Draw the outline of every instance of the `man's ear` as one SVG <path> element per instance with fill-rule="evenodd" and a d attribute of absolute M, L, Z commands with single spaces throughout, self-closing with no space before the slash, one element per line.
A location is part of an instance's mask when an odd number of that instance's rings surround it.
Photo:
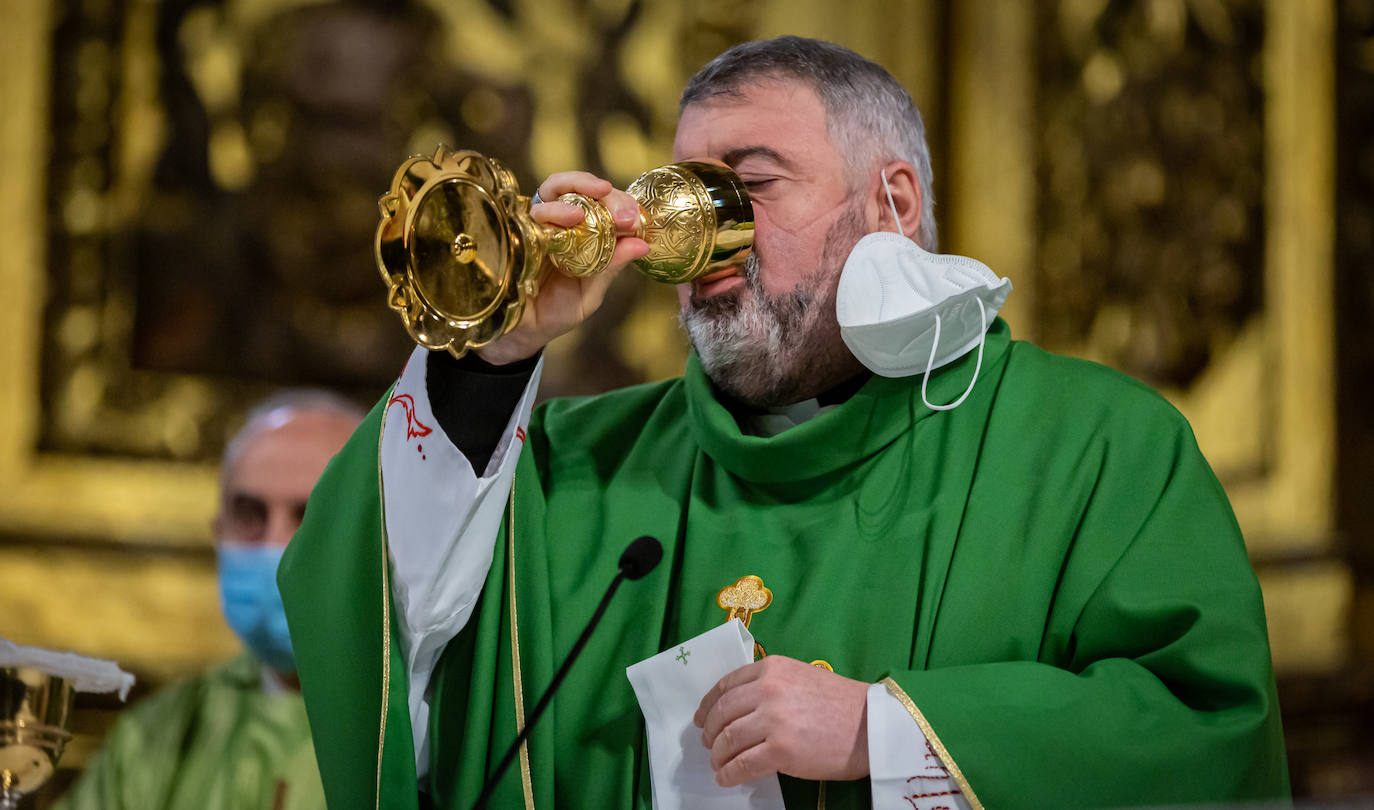
<path fill-rule="evenodd" d="M 885 190 L 880 179 L 876 192 L 879 209 L 879 229 L 894 232 L 898 231 L 914 240 L 921 224 L 923 205 L 922 195 L 915 169 L 907 161 L 891 161 L 880 168 L 886 173 L 887 185 Z M 894 224 L 893 210 L 895 206 L 897 219 Z M 891 203 L 888 198 L 888 189 L 891 194 Z"/>

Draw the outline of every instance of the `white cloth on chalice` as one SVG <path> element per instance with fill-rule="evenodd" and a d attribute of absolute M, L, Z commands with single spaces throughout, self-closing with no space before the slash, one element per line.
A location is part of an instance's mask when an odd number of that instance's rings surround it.
<path fill-rule="evenodd" d="M 117 691 L 121 700 L 125 700 L 134 682 L 134 676 L 121 670 L 114 662 L 16 644 L 6 639 L 0 639 L 0 668 L 29 668 L 39 670 L 49 675 L 72 681 L 74 689 L 79 692 L 107 693 Z"/>

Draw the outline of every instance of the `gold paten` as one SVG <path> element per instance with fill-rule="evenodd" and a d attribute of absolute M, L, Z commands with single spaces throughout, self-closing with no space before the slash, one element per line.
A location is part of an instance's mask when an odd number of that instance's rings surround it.
<path fill-rule="evenodd" d="M 14 810 L 22 796 L 36 790 L 50 778 L 71 735 L 68 730 L 75 694 L 73 682 L 30 667 L 0 667 L 0 810 Z"/>
<path fill-rule="evenodd" d="M 375 237 L 375 260 L 388 288 L 387 306 L 398 312 L 412 339 L 429 349 L 446 349 L 456 356 L 494 341 L 517 325 L 527 303 L 538 294 L 545 258 L 566 275 L 583 278 L 601 272 L 609 264 L 617 238 L 610 210 L 601 202 L 579 194 L 563 194 L 558 200 L 582 208 L 585 219 L 572 229 L 538 225 L 530 215 L 531 198 L 520 194 L 513 174 L 499 161 L 471 151 L 453 152 L 441 146 L 432 158 L 414 157 L 402 164 L 393 177 L 390 191 L 380 198 L 381 220 Z M 649 254 L 633 263 L 642 274 L 663 283 L 681 283 L 744 261 L 753 245 L 753 210 L 743 182 L 724 164 L 690 161 L 656 168 L 640 176 L 626 189 L 640 204 L 634 234 L 649 243 Z"/>

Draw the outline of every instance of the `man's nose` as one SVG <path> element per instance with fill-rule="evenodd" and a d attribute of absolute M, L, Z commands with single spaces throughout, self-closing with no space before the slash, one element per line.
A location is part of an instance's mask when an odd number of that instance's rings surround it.
<path fill-rule="evenodd" d="M 300 524 L 299 517 L 293 509 L 278 507 L 272 509 L 269 514 L 267 526 L 263 542 L 283 547 L 288 544 Z"/>

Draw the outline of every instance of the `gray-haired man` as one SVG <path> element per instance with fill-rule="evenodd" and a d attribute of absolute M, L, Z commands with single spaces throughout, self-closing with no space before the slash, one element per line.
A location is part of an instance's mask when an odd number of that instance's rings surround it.
<path fill-rule="evenodd" d="M 309 706 L 328 795 L 409 807 L 417 787 L 445 807 L 471 804 L 591 612 L 626 540 L 647 533 L 663 541 L 666 561 L 610 609 L 521 758 L 496 789 L 498 806 L 636 807 L 1032 807 L 1141 805 L 1284 795 L 1288 785 L 1259 592 L 1227 501 L 1180 416 L 1152 391 L 1111 371 L 1016 343 L 995 314 L 1009 286 L 975 263 L 936 256 L 930 169 L 919 116 L 904 90 L 880 67 L 831 44 L 788 37 L 733 47 L 694 76 L 684 94 L 673 158 L 724 160 L 749 186 L 757 232 L 751 259 L 678 288 L 693 351 L 682 379 L 532 408 L 541 348 L 597 308 L 613 273 L 579 280 L 552 273 L 517 329 L 462 361 L 420 350 L 322 485 L 281 573 Z M 720 624 L 719 591 L 758 576 L 773 602 L 749 627 L 769 653 L 687 698 L 696 709 L 666 745 L 657 719 L 646 726 L 623 670 L 671 648 L 683 668 L 699 665 L 687 647 Z M 633 199 L 590 174 L 566 171 L 540 184 L 540 200 L 575 191 L 605 200 L 621 229 L 613 270 L 648 250 L 632 233 Z M 582 214 L 556 201 L 535 206 L 537 221 L 573 226 Z M 360 678 L 339 683 L 333 661 L 364 661 Z"/>

